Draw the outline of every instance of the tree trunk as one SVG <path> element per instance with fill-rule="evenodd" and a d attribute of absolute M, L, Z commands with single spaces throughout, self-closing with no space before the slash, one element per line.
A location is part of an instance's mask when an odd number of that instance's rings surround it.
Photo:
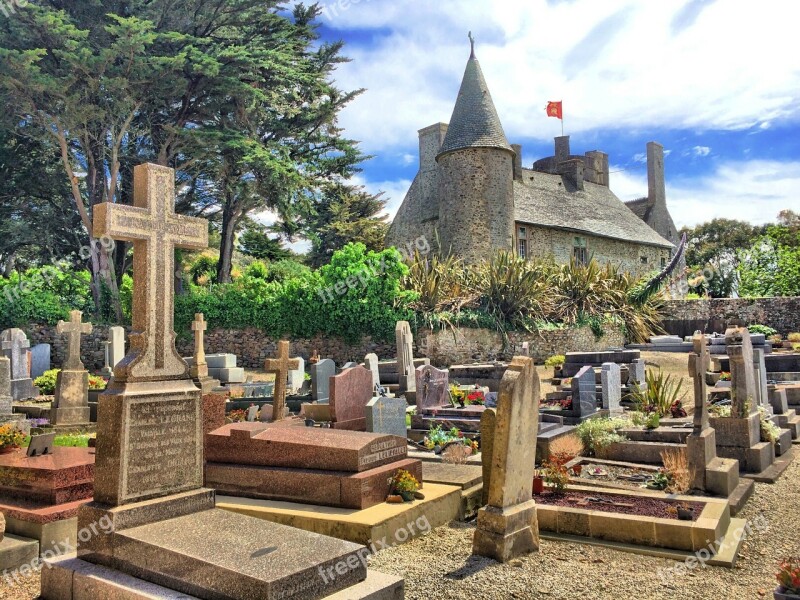
<path fill-rule="evenodd" d="M 238 209 L 235 208 L 235 200 L 226 201 L 223 213 L 220 248 L 220 256 L 217 271 L 217 283 L 231 283 L 232 259 L 234 244 L 236 227 L 238 223 Z"/>
<path fill-rule="evenodd" d="M 3 262 L 2 267 L 2 272 L 0 275 L 6 279 L 10 277 L 13 272 L 15 263 L 15 252 L 10 252 Z"/>
<path fill-rule="evenodd" d="M 117 323 L 123 323 L 123 318 L 119 296 L 119 290 L 115 274 L 113 255 L 113 246 L 106 247 L 101 240 L 92 239 L 90 243 L 91 249 L 92 281 L 92 292 L 98 311 L 98 315 L 105 320 L 112 320 Z"/>

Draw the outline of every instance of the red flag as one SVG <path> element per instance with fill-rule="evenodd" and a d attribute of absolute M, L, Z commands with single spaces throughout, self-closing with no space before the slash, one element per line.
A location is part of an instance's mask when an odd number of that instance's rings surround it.
<path fill-rule="evenodd" d="M 548 117 L 555 117 L 563 120 L 562 101 L 548 101 L 546 108 L 546 112 Z"/>

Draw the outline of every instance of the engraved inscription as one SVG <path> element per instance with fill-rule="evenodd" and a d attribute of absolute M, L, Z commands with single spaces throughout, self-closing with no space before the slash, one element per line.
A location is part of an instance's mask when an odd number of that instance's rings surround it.
<path fill-rule="evenodd" d="M 407 449 L 403 447 L 390 448 L 392 449 L 385 450 L 372 454 L 364 456 L 359 459 L 359 466 L 362 467 L 366 465 L 378 462 L 390 458 L 401 456 L 405 456 L 407 452 Z"/>
<path fill-rule="evenodd" d="M 163 400 L 132 403 L 129 408 L 126 462 L 125 469 L 127 475 L 125 496 L 132 498 L 157 493 L 168 493 L 199 485 L 197 456 L 201 452 L 198 433 L 195 401 L 177 400 Z"/>

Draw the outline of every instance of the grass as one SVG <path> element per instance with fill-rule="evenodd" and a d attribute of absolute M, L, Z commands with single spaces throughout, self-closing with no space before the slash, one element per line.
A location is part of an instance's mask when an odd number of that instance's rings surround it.
<path fill-rule="evenodd" d="M 57 435 L 55 438 L 54 445 L 58 447 L 88 447 L 88 441 L 92 435 L 88 434 L 66 434 L 64 435 Z M 30 442 L 30 437 L 27 437 L 22 447 L 27 447 Z"/>

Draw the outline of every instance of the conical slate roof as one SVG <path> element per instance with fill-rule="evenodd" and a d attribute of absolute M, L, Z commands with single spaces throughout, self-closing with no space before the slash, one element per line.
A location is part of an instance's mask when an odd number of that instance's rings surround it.
<path fill-rule="evenodd" d="M 459 93 L 446 135 L 438 156 L 459 149 L 474 147 L 502 148 L 512 151 L 508 142 L 478 61 L 473 52 L 467 64 Z"/>

